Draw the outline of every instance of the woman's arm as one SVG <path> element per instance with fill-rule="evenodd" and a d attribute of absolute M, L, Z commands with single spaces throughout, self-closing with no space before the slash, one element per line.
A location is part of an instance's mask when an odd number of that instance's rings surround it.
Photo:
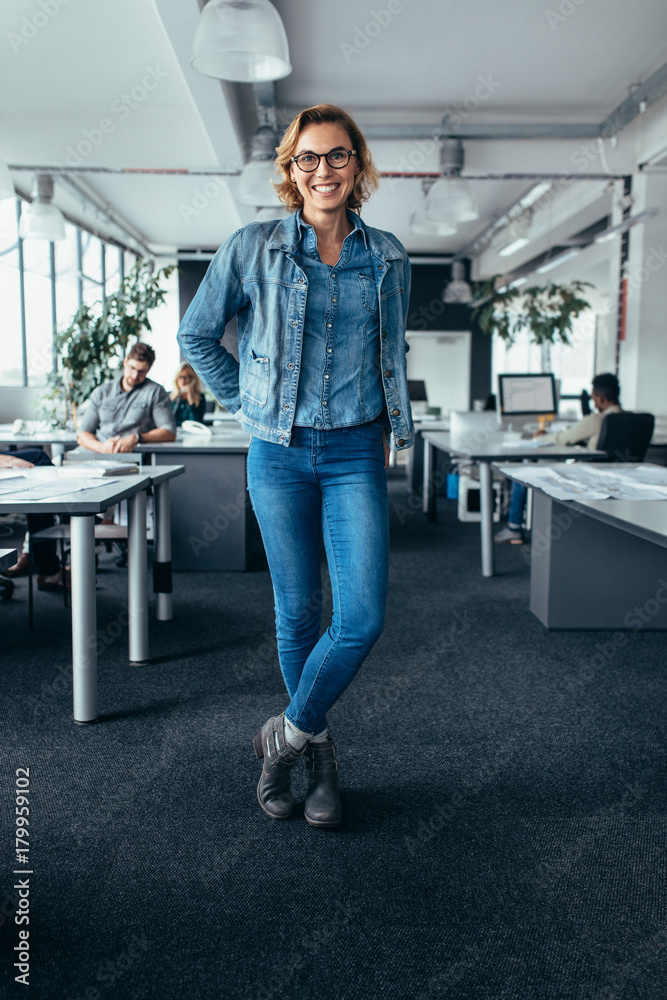
<path fill-rule="evenodd" d="M 182 321 L 177 338 L 183 354 L 210 388 L 218 400 L 234 414 L 241 408 L 239 386 L 239 363 L 221 343 L 227 323 L 250 301 L 242 284 L 242 270 L 239 258 L 242 231 L 239 230 L 220 248 L 211 262 L 204 278 Z"/>

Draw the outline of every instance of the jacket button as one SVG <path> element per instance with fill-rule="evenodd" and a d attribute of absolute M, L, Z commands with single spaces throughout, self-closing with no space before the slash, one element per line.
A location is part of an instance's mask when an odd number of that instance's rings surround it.
<path fill-rule="evenodd" d="M 399 446 L 404 446 L 405 444 L 405 440 L 400 438 L 398 442 Z"/>
<path fill-rule="evenodd" d="M 384 330 L 382 332 L 382 338 L 385 339 L 387 338 L 387 332 L 388 331 Z"/>
<path fill-rule="evenodd" d="M 382 264 L 378 265 L 378 267 L 379 270 L 383 269 L 383 265 Z"/>
<path fill-rule="evenodd" d="M 290 370 L 294 368 L 294 364 L 290 362 L 287 366 Z"/>
<path fill-rule="evenodd" d="M 400 414 L 400 410 L 398 409 L 394 409 L 393 408 L 392 413 L 395 416 L 399 416 Z"/>
<path fill-rule="evenodd" d="M 299 277 L 298 281 L 299 283 L 303 283 L 304 280 L 303 277 Z"/>
<path fill-rule="evenodd" d="M 297 327 L 297 321 L 292 321 L 292 325 L 293 327 Z"/>
<path fill-rule="evenodd" d="M 283 404 L 283 408 L 286 410 L 290 409 L 289 408 L 289 404 L 285 403 L 287 404 Z"/>
<path fill-rule="evenodd" d="M 388 378 L 392 377 L 393 374 L 392 370 L 387 370 L 385 373 L 386 377 Z"/>

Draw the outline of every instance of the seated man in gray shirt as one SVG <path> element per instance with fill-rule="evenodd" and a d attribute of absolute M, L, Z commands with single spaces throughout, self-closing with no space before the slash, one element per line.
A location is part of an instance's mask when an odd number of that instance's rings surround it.
<path fill-rule="evenodd" d="M 84 413 L 79 422 L 77 441 L 79 445 L 99 453 L 129 453 L 140 443 L 172 442 L 176 437 L 176 428 L 169 396 L 163 387 L 146 377 L 155 359 L 155 353 L 149 345 L 137 342 L 123 360 L 123 376 L 98 386 L 91 394 Z"/>

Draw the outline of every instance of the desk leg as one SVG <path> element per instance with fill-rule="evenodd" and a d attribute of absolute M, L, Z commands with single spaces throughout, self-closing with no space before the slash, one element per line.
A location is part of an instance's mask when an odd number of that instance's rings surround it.
<path fill-rule="evenodd" d="M 96 601 L 94 515 L 72 515 L 70 529 L 71 559 L 72 656 L 73 662 L 73 720 L 78 723 L 92 723 L 97 715 Z"/>
<path fill-rule="evenodd" d="M 422 510 L 427 516 L 429 523 L 437 523 L 437 490 L 435 483 L 434 468 L 436 449 L 429 441 L 424 440 L 423 465 Z"/>
<path fill-rule="evenodd" d="M 147 558 L 146 521 L 146 491 L 142 490 L 128 499 L 128 601 L 129 623 L 129 661 L 135 663 L 147 663 L 149 655 L 148 632 Z"/>
<path fill-rule="evenodd" d="M 153 587 L 157 602 L 157 620 L 166 621 L 173 619 L 171 528 L 170 495 L 168 480 L 154 487 L 155 501 L 155 556 L 153 564 Z"/>
<path fill-rule="evenodd" d="M 480 491 L 480 502 L 481 520 L 480 524 L 481 542 L 482 574 L 486 577 L 494 576 L 493 525 L 493 506 L 494 502 L 491 464 L 480 460 L 479 465 Z"/>

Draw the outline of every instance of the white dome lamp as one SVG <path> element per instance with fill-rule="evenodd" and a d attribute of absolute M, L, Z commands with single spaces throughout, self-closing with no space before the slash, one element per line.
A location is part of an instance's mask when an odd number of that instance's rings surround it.
<path fill-rule="evenodd" d="M 463 144 L 459 138 L 446 138 L 441 141 L 441 176 L 433 185 L 426 199 L 426 212 L 428 217 L 436 221 L 445 221 L 455 223 L 473 221 L 479 218 L 479 210 L 469 182 L 460 176 L 464 160 Z"/>
<path fill-rule="evenodd" d="M 51 203 L 54 189 L 53 177 L 49 174 L 35 174 L 32 191 L 33 201 L 22 207 L 19 228 L 19 235 L 21 239 L 40 239 L 52 242 L 65 239 L 65 220 L 59 209 Z"/>
<path fill-rule="evenodd" d="M 241 174 L 238 200 L 244 204 L 260 207 L 280 207 L 281 203 L 271 181 L 278 178 L 275 173 L 275 150 L 277 143 L 277 138 L 273 129 L 268 126 L 262 126 L 253 137 L 251 157 L 244 167 Z"/>
<path fill-rule="evenodd" d="M 420 235 L 442 237 L 454 235 L 457 231 L 456 226 L 452 222 L 430 218 L 427 214 L 425 202 L 421 200 L 415 207 L 410 215 L 409 228 L 411 232 Z M 432 179 L 422 180 L 422 191 L 426 196 L 434 183 Z"/>
<path fill-rule="evenodd" d="M 201 13 L 194 39 L 191 66 L 204 75 L 233 82 L 252 83 L 282 79 L 292 72 L 286 33 L 279 14 L 269 0 L 209 0 Z"/>

